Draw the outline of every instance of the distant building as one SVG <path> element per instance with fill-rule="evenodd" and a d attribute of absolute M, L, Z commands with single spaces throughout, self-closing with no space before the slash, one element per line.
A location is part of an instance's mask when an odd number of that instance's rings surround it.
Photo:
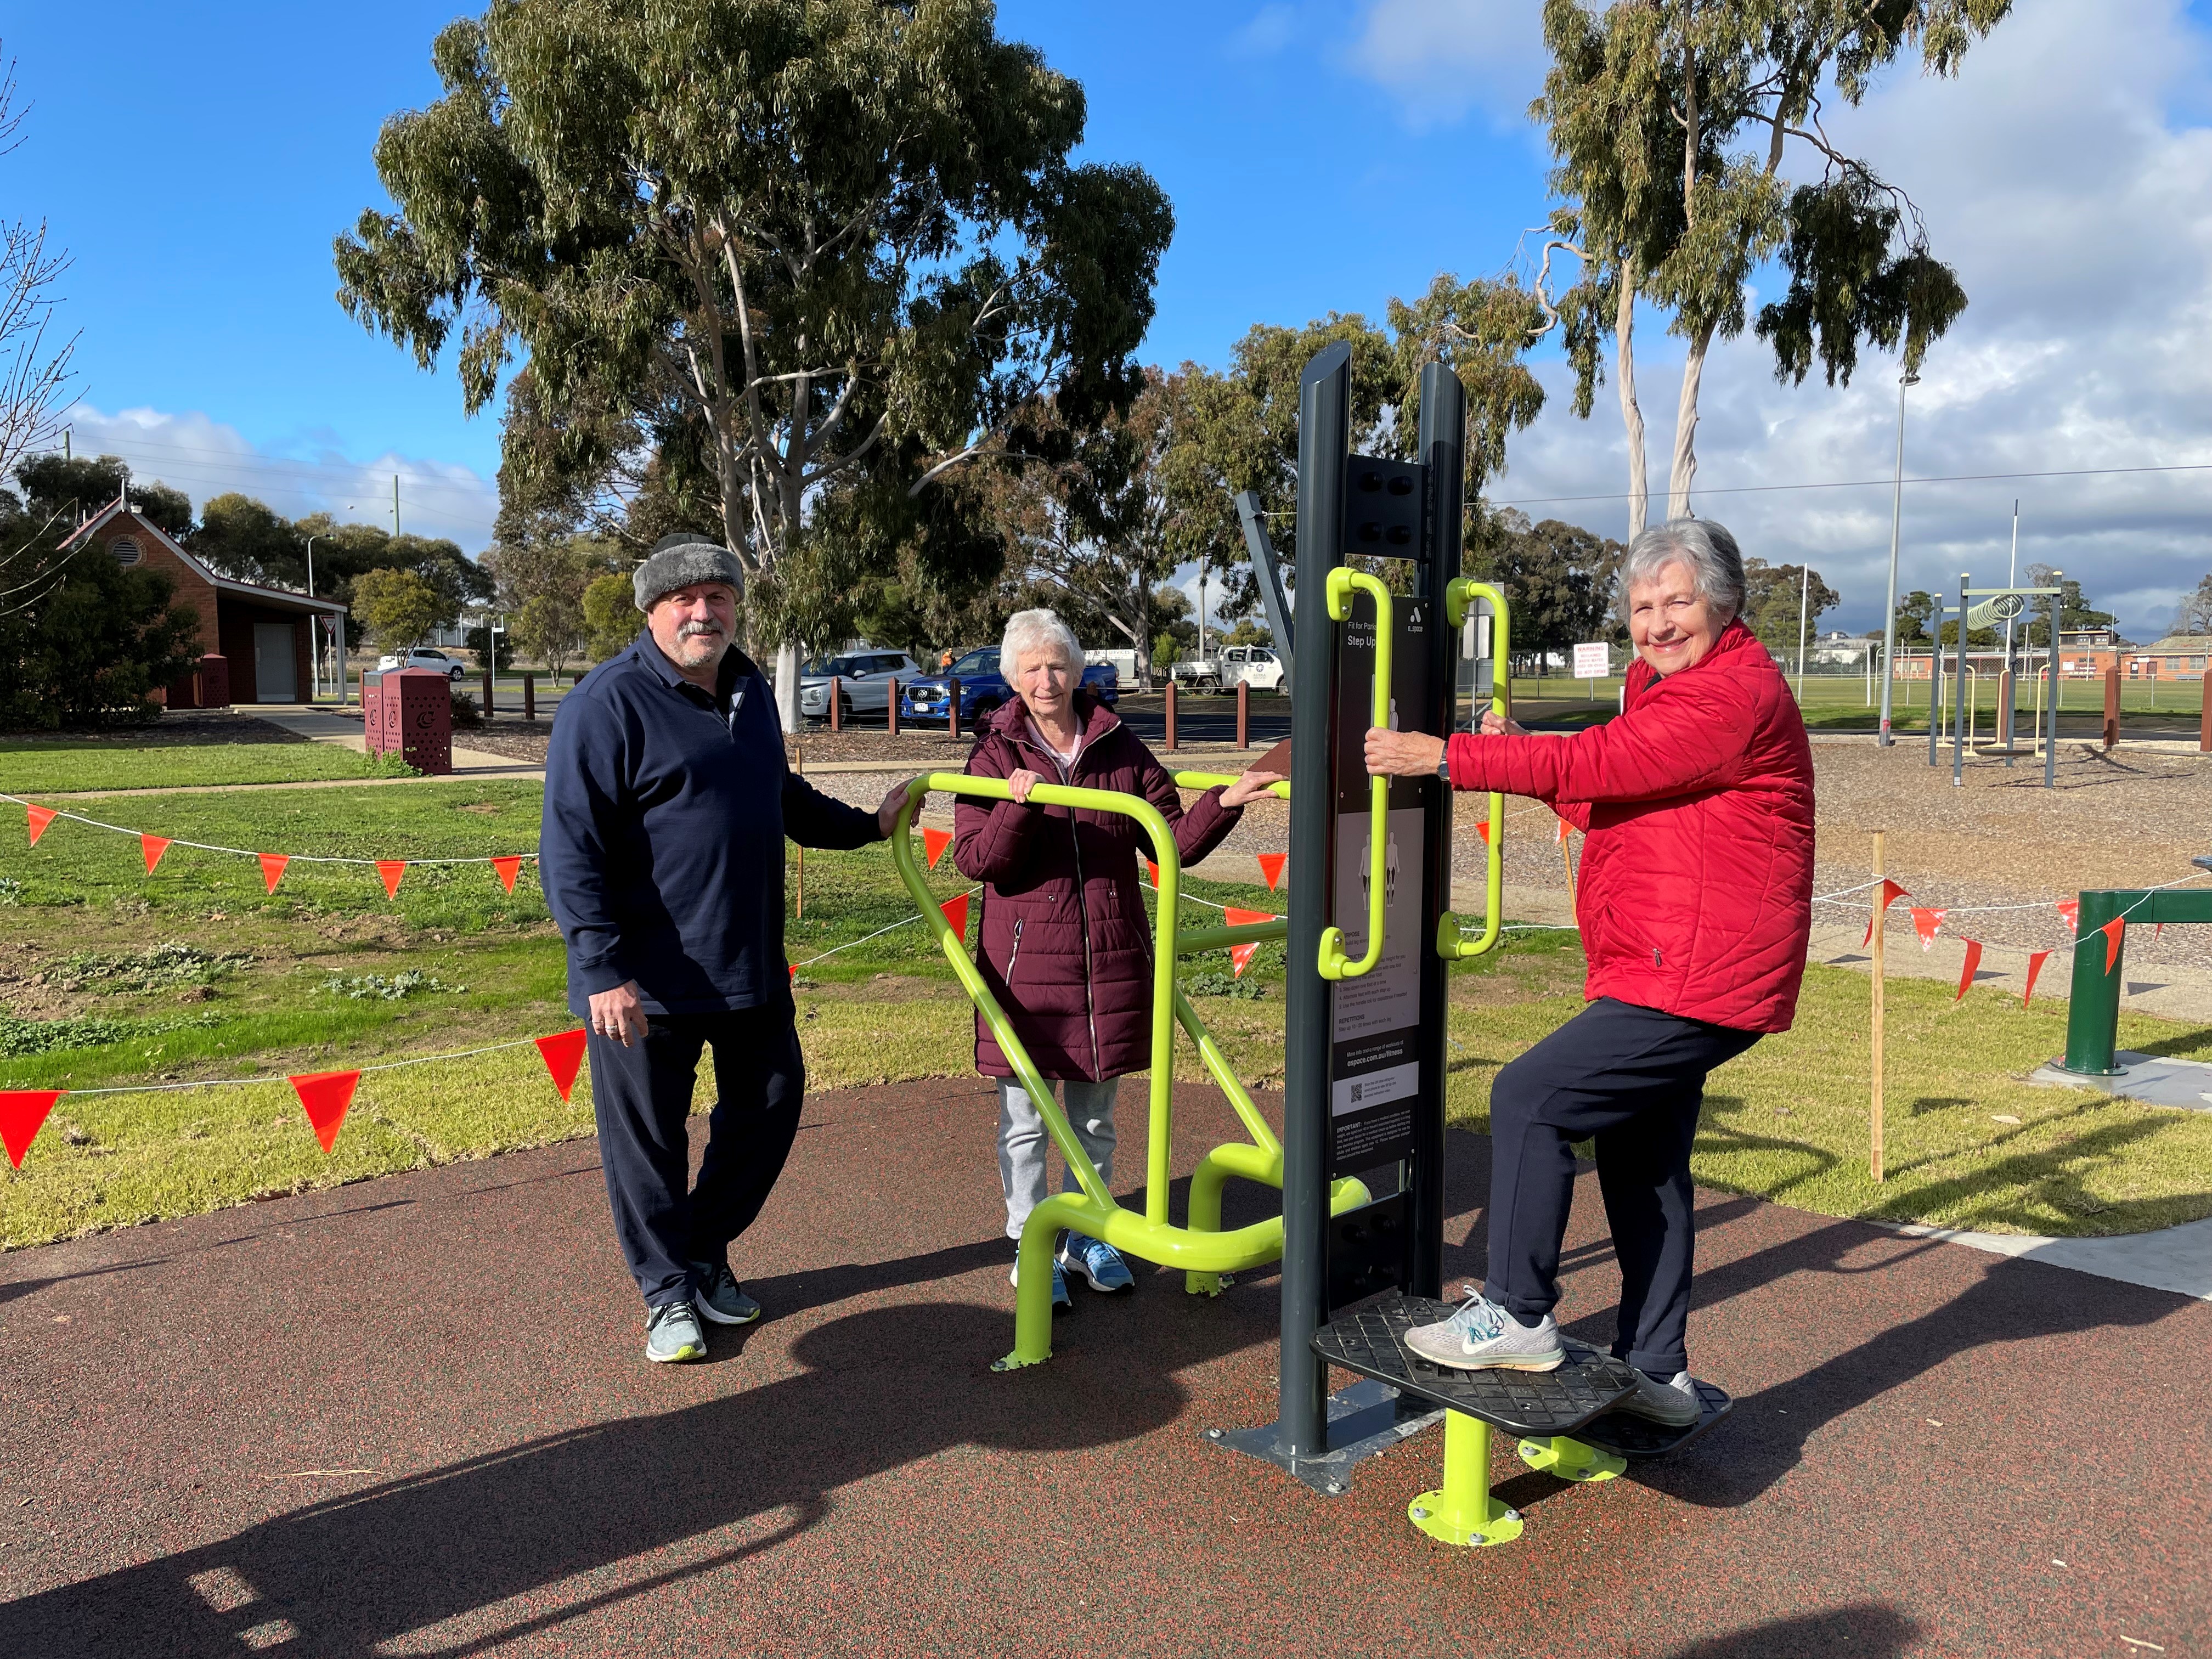
<path fill-rule="evenodd" d="M 341 632 L 348 608 L 336 602 L 222 577 L 129 506 L 126 493 L 76 530 L 63 547 L 113 559 L 119 566 L 163 570 L 175 584 L 175 599 L 198 612 L 202 655 L 191 672 L 158 694 L 170 708 L 217 708 L 240 704 L 307 702 L 313 683 L 313 629 L 319 618 L 331 618 Z"/>
<path fill-rule="evenodd" d="M 2129 656 L 2127 672 L 2131 678 L 2203 679 L 2209 656 L 2212 656 L 2212 635 L 2172 635 L 2135 651 Z"/>

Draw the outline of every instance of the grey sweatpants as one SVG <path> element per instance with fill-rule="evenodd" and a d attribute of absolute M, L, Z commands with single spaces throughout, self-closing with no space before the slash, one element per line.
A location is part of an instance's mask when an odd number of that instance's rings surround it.
<path fill-rule="evenodd" d="M 1006 1235 L 1018 1240 L 1028 1216 L 1048 1194 L 1046 1153 L 1050 1139 L 1042 1116 L 1026 1090 L 1013 1079 L 1000 1079 L 997 1081 L 1000 1106 L 999 1158 L 1008 1218 Z M 1110 1079 L 1097 1082 L 1073 1079 L 1060 1085 L 1060 1094 L 1071 1128 L 1103 1177 L 1110 1183 L 1115 1138 L 1113 1114 L 1119 1079 Z M 1064 1179 L 1064 1191 L 1079 1190 L 1071 1171 Z"/>

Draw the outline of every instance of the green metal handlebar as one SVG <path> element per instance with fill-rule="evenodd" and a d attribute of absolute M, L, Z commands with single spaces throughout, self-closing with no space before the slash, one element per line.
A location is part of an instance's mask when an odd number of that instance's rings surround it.
<path fill-rule="evenodd" d="M 1343 930 L 1332 925 L 1322 933 L 1317 969 L 1324 979 L 1336 981 L 1364 975 L 1378 963 L 1383 946 L 1387 895 L 1386 865 L 1389 780 L 1386 775 L 1370 777 L 1369 909 L 1366 948 L 1362 957 L 1354 961 L 1346 953 Z M 1393 621 L 1392 597 L 1382 581 L 1370 573 L 1340 566 L 1328 571 L 1325 589 L 1326 606 L 1330 618 L 1341 623 L 1351 616 L 1354 588 L 1366 592 L 1374 603 L 1376 621 L 1371 726 L 1388 728 L 1390 723 Z"/>
<path fill-rule="evenodd" d="M 1455 915 L 1448 908 L 1438 919 L 1436 944 L 1438 955 L 1449 962 L 1482 955 L 1498 946 L 1502 919 L 1502 858 L 1503 794 L 1493 792 L 1488 795 L 1486 842 L 1486 887 L 1487 915 L 1482 934 L 1469 939 Z M 1463 625 L 1469 605 L 1478 598 L 1490 602 L 1493 613 L 1492 665 L 1510 659 L 1510 611 L 1503 592 L 1494 585 L 1462 577 L 1447 585 L 1444 604 L 1446 622 L 1455 630 Z M 1508 708 L 1494 672 L 1492 710 L 1504 717 Z"/>

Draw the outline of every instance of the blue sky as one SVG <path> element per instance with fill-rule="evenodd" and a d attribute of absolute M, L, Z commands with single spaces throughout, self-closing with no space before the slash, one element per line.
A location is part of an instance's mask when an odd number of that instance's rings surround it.
<path fill-rule="evenodd" d="M 428 43 L 455 7 L 391 1 L 372 9 L 90 4 L 21 13 L 0 38 L 31 107 L 26 145 L 0 162 L 7 213 L 43 216 L 72 255 L 64 318 L 82 331 L 77 441 L 118 451 L 199 499 L 235 487 L 295 516 L 317 507 L 387 516 L 391 472 L 400 471 L 405 525 L 482 545 L 495 507 L 496 422 L 464 420 L 451 374 L 426 374 L 337 307 L 330 239 L 380 196 L 368 154 L 382 117 L 435 96 Z M 1842 126 L 1927 206 L 1939 252 L 1959 265 L 1975 306 L 1936 354 L 1911 422 L 1908 472 L 1931 474 L 2211 462 L 2212 143 L 2205 14 L 2172 0 L 2030 0 L 1948 85 L 1899 75 Z M 1530 0 L 1361 0 L 1361 4 L 1027 1 L 1003 5 L 1001 24 L 1086 85 L 1091 156 L 1142 163 L 1168 190 L 1178 214 L 1147 356 L 1218 363 L 1251 322 L 1297 323 L 1334 308 L 1376 313 L 1439 271 L 1496 273 L 1547 210 L 1538 135 L 1519 115 L 1542 74 Z M 2212 563 L 2203 474 L 2141 479 L 1923 486 L 1907 495 L 1908 586 L 2002 570 L 2002 520 L 2024 495 L 2024 554 L 2093 571 L 2141 638 Z M 1704 404 L 1701 482 L 1721 488 L 1887 476 L 1895 382 L 1875 363 L 1852 389 L 1783 389 L 1748 341 L 1716 352 Z M 1845 595 L 1844 625 L 1873 625 L 1888 529 L 1886 490 L 1702 497 L 1770 559 L 1809 558 Z M 1589 422 L 1571 417 L 1555 362 L 1553 408 L 1513 448 L 1500 496 L 1619 495 L 1624 464 L 1619 417 L 1606 393 Z M 1648 322 L 1640 365 L 1655 483 L 1662 488 L 1680 352 Z M 1618 532 L 1617 501 L 1532 507 Z"/>

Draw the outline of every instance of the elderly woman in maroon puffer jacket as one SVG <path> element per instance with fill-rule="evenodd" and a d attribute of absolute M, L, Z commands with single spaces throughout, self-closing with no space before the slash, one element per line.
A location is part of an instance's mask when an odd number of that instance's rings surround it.
<path fill-rule="evenodd" d="M 952 855 L 960 872 L 984 884 L 977 966 L 1043 1079 L 1059 1082 L 1068 1121 L 1102 1176 L 1111 1182 L 1117 1079 L 1150 1064 L 1152 937 L 1136 872 L 1150 846 L 1134 817 L 1031 804 L 1028 794 L 1040 781 L 1133 794 L 1150 801 L 1173 828 L 1182 863 L 1200 860 L 1231 831 L 1245 804 L 1279 776 L 1249 771 L 1235 785 L 1208 789 L 1185 811 L 1171 775 L 1115 714 L 1079 687 L 1085 657 L 1072 632 L 1050 610 L 1028 610 L 1009 619 L 1000 650 L 1000 672 L 1017 694 L 981 731 L 966 772 L 1007 780 L 1016 799 L 1004 802 L 958 801 Z M 1000 1106 L 1000 1158 L 1010 1237 L 1018 1240 L 1028 1215 L 1047 1194 L 1046 1127 L 981 1015 L 976 1021 L 976 1066 L 997 1080 Z M 1054 1262 L 1054 1307 L 1067 1305 L 1065 1271 L 1073 1267 L 1097 1291 L 1133 1289 L 1133 1279 L 1117 1253 L 1103 1241 L 1068 1233 Z"/>

